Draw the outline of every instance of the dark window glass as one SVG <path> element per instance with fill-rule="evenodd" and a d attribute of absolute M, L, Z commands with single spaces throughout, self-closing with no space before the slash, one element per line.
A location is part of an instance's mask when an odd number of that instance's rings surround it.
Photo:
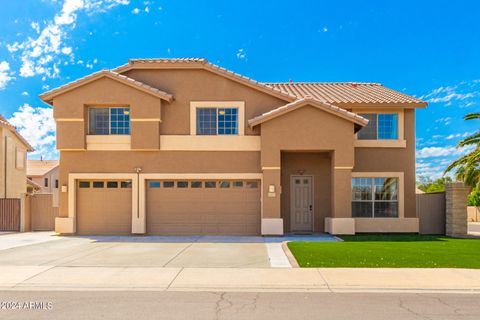
<path fill-rule="evenodd" d="M 118 182 L 116 181 L 108 181 L 107 184 L 107 188 L 118 188 Z"/>
<path fill-rule="evenodd" d="M 258 182 L 256 181 L 247 181 L 246 186 L 248 188 L 258 188 Z"/>
<path fill-rule="evenodd" d="M 90 188 L 90 182 L 88 181 L 80 181 L 79 184 L 79 188 Z"/>
<path fill-rule="evenodd" d="M 377 217 L 394 218 L 398 217 L 398 202 L 388 201 L 390 202 L 376 201 L 375 200 L 374 207 L 374 216 Z"/>
<path fill-rule="evenodd" d="M 89 135 L 109 135 L 109 108 L 89 108 Z"/>
<path fill-rule="evenodd" d="M 200 181 L 192 181 L 191 184 L 191 188 L 202 188 L 202 182 Z"/>
<path fill-rule="evenodd" d="M 360 202 L 356 201 L 352 201 L 352 216 L 355 217 L 373 217 L 373 202 L 369 201 L 364 201 Z"/>
<path fill-rule="evenodd" d="M 59 182 L 57 178 L 55 181 L 55 188 L 57 188 L 58 190 L 59 186 Z"/>
<path fill-rule="evenodd" d="M 121 108 L 89 108 L 89 135 L 130 135 L 130 109 L 127 107 L 123 107 Z"/>
<path fill-rule="evenodd" d="M 48 183 L 48 178 L 44 178 L 44 187 L 48 187 L 49 181 Z"/>
<path fill-rule="evenodd" d="M 197 108 L 196 113 L 196 117 L 197 135 L 217 135 L 217 129 L 216 108 Z"/>
<path fill-rule="evenodd" d="M 164 188 L 173 188 L 174 186 L 174 182 L 172 181 L 164 181 L 163 184 Z"/>
<path fill-rule="evenodd" d="M 357 133 L 357 138 L 360 140 L 376 140 L 377 138 L 377 114 L 358 114 L 361 116 L 369 120 L 369 123 L 364 127 Z"/>
<path fill-rule="evenodd" d="M 230 188 L 230 181 L 223 181 L 219 182 L 219 187 L 222 188 Z"/>
<path fill-rule="evenodd" d="M 188 182 L 186 181 L 178 181 L 177 184 L 177 188 L 188 188 Z"/>
<path fill-rule="evenodd" d="M 206 181 L 205 184 L 205 188 L 216 188 L 216 182 L 214 181 Z"/>
<path fill-rule="evenodd" d="M 243 181 L 235 181 L 234 183 L 233 181 L 233 186 L 236 188 L 243 188 Z"/>
<path fill-rule="evenodd" d="M 352 217 L 369 217 L 373 218 L 378 217 L 398 217 L 398 191 L 399 185 L 398 178 L 352 178 Z"/>
<path fill-rule="evenodd" d="M 94 181 L 93 184 L 93 188 L 104 188 L 104 182 L 102 181 Z"/>
<path fill-rule="evenodd" d="M 132 182 L 130 181 L 122 181 L 121 184 L 121 188 L 132 188 Z"/>

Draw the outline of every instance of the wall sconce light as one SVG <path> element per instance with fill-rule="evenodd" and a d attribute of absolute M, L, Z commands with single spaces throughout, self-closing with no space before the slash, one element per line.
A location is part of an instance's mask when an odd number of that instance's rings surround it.
<path fill-rule="evenodd" d="M 299 175 L 303 175 L 304 174 L 306 170 L 304 169 L 301 169 L 297 170 L 297 171 Z"/>

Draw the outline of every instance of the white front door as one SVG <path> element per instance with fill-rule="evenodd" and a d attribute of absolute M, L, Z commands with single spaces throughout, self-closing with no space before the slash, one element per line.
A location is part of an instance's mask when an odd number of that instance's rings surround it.
<path fill-rule="evenodd" d="M 313 232 L 313 218 L 314 214 L 313 207 L 313 176 L 291 176 L 291 188 L 290 192 L 291 204 L 290 218 L 291 222 L 291 232 Z"/>

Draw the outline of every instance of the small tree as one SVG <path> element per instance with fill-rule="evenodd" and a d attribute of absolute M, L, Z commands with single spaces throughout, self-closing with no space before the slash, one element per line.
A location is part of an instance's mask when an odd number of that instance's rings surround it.
<path fill-rule="evenodd" d="M 467 185 L 477 189 L 480 188 L 480 130 L 472 135 L 462 140 L 457 144 L 457 148 L 468 146 L 475 146 L 475 149 L 469 153 L 452 162 L 445 170 L 444 174 L 453 170 L 456 169 L 455 174 L 456 179 L 463 182 Z M 480 113 L 470 113 L 463 118 L 466 120 L 480 120 Z"/>

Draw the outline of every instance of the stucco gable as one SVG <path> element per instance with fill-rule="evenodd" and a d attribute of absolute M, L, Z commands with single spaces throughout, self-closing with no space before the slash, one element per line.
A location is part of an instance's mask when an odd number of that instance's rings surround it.
<path fill-rule="evenodd" d="M 173 95 L 165 92 L 157 88 L 152 87 L 139 81 L 118 73 L 105 69 L 69 83 L 65 85 L 44 93 L 39 96 L 43 101 L 47 103 L 52 104 L 53 99 L 57 96 L 76 89 L 77 88 L 101 79 L 107 78 L 118 82 L 161 99 L 170 102 L 173 100 Z"/>
<path fill-rule="evenodd" d="M 251 127 L 257 126 L 264 122 L 269 121 L 283 115 L 298 109 L 306 106 L 310 106 L 322 111 L 327 112 L 348 121 L 352 122 L 356 125 L 356 129 L 358 130 L 368 124 L 368 120 L 352 112 L 346 110 L 314 99 L 309 97 L 306 97 L 280 107 L 265 113 L 261 115 L 249 120 L 248 122 Z"/>

